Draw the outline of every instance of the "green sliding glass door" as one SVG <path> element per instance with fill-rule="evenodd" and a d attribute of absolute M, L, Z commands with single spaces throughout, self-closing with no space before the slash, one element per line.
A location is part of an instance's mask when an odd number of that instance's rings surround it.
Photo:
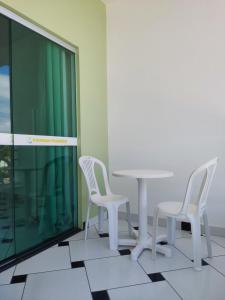
<path fill-rule="evenodd" d="M 8 229 L 1 231 L 0 260 L 22 252 L 34 247 L 71 229 L 77 227 L 77 152 L 76 101 L 75 54 L 72 52 L 41 35 L 14 21 L 8 19 L 0 15 L 0 134 L 5 140 L 0 145 L 0 226 Z M 1 95 L 1 85 L 8 86 L 3 95 Z M 8 251 L 2 251 L 5 244 Z M 3 210 L 4 206 L 8 210 Z"/>
<path fill-rule="evenodd" d="M 10 90 L 10 25 L 8 19 L 4 17 L 0 17 L 0 261 L 15 253 L 14 225 L 13 192 L 13 173 L 12 169 L 13 161 L 13 149 L 11 137 L 11 119 L 10 117 L 11 113 Z"/>
<path fill-rule="evenodd" d="M 58 146 L 54 147 L 44 146 L 15 146 L 14 172 L 15 186 L 14 190 L 15 204 L 15 238 L 16 252 L 18 253 L 42 242 L 74 227 L 77 225 L 76 213 L 77 209 L 76 204 L 76 193 L 77 189 L 76 180 L 76 150 L 72 147 L 64 147 Z"/>

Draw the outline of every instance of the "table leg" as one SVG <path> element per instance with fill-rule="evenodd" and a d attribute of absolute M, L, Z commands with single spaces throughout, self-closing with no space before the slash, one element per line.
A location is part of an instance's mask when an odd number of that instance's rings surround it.
<path fill-rule="evenodd" d="M 143 179 L 138 179 L 138 195 L 139 203 L 138 201 L 139 207 L 138 206 L 139 214 L 139 241 L 142 242 L 148 238 L 147 221 L 148 212 L 147 193 L 147 184 L 145 180 Z"/>
<path fill-rule="evenodd" d="M 148 242 L 149 238 L 147 230 L 147 216 L 148 212 L 147 197 L 147 185 L 145 180 L 143 179 L 137 179 L 138 181 L 138 201 L 139 221 L 139 229 L 138 242 L 136 247 L 132 250 L 131 255 L 131 256 L 133 260 L 137 260 L 138 257 L 145 248 L 147 246 L 145 242 Z"/>
<path fill-rule="evenodd" d="M 138 199 L 139 207 L 138 206 L 139 213 L 139 230 L 138 241 L 136 247 L 132 250 L 131 255 L 132 260 L 137 260 L 139 256 L 145 248 L 146 249 L 152 249 L 152 238 L 149 237 L 147 228 L 148 222 L 147 224 L 148 211 L 147 190 L 147 185 L 145 179 L 138 179 Z M 156 251 L 166 255 L 167 257 L 171 256 L 171 249 L 167 247 L 161 245 L 157 245 L 156 250 Z"/>

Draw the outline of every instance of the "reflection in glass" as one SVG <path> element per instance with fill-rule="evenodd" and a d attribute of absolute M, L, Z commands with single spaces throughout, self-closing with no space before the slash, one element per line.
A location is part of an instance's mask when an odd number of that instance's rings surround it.
<path fill-rule="evenodd" d="M 25 134 L 31 134 L 57 136 L 72 136 L 76 137 L 76 120 L 75 97 L 75 57 L 73 53 L 25 27 L 17 23 L 12 21 L 12 65 L 13 117 L 14 133 Z"/>
<path fill-rule="evenodd" d="M 2 146 L 0 142 L 0 261 L 14 254 L 15 253 L 14 240 L 14 231 L 12 195 L 13 194 L 12 169 L 12 146 L 3 145 Z M 10 82 L 9 51 L 9 20 L 1 15 L 0 18 L 0 133 L 11 133 L 10 112 Z"/>
<path fill-rule="evenodd" d="M 75 206 L 77 202 L 77 188 L 76 184 L 77 180 L 76 169 L 76 151 L 74 147 L 39 147 L 15 146 L 14 176 L 15 182 L 15 214 L 16 218 L 15 223 L 16 251 L 17 253 L 29 248 L 76 226 L 77 226 L 77 207 Z"/>
<path fill-rule="evenodd" d="M 13 228 L 14 224 L 13 219 L 13 205 L 12 201 L 13 197 L 12 192 L 13 192 L 12 173 L 12 165 L 11 156 L 12 146 L 0 146 L 0 260 L 4 259 L 14 254 L 15 247 L 14 246 L 14 235 L 13 237 L 14 232 Z"/>
<path fill-rule="evenodd" d="M 0 15 L 0 134 L 4 133 L 61 136 L 67 136 L 76 137 L 75 71 L 75 54 L 44 37 L 21 25 Z M 0 261 L 20 253 L 43 242 L 77 226 L 77 159 L 75 147 L 53 146 L 28 146 L 2 145 L 0 135 Z"/>
<path fill-rule="evenodd" d="M 11 129 L 10 120 L 10 85 L 9 70 L 10 72 L 9 65 L 9 21 L 5 18 L 1 16 L 0 17 L 0 109 L 0 133 L 10 133 Z"/>

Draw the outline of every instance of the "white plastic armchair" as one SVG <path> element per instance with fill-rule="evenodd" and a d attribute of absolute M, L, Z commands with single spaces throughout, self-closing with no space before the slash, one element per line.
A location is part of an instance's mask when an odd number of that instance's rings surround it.
<path fill-rule="evenodd" d="M 203 217 L 207 242 L 208 256 L 212 258 L 212 251 L 210 237 L 210 233 L 208 224 L 207 211 L 206 211 L 208 195 L 218 162 L 218 158 L 214 158 L 201 166 L 192 173 L 189 179 L 185 197 L 183 202 L 165 202 L 159 203 L 154 212 L 153 225 L 153 257 L 157 256 L 156 255 L 156 249 L 157 233 L 158 219 L 160 215 L 166 217 L 170 219 L 169 238 L 169 244 L 175 244 L 176 220 L 181 221 L 186 221 L 191 223 L 193 245 L 194 267 L 197 270 L 201 270 L 201 217 Z M 196 201 L 192 201 L 193 187 L 200 176 L 201 183 Z"/>
<path fill-rule="evenodd" d="M 126 204 L 127 212 L 127 217 L 129 234 L 131 234 L 132 228 L 131 230 L 130 213 L 130 207 L 128 199 L 126 196 L 118 195 L 112 193 L 109 184 L 108 177 L 105 165 L 99 160 L 93 157 L 89 156 L 83 156 L 79 158 L 79 163 L 85 177 L 88 189 L 88 205 L 86 221 L 85 226 L 85 240 L 87 239 L 87 235 L 89 224 L 90 209 L 93 204 L 99 207 L 98 220 L 98 227 L 99 233 L 102 233 L 103 217 L 103 209 L 106 208 L 108 212 L 109 230 L 109 235 L 110 249 L 115 251 L 118 247 L 118 210 L 120 205 Z M 96 176 L 95 169 L 96 165 L 100 167 L 101 169 L 104 181 L 105 195 L 101 194 Z"/>

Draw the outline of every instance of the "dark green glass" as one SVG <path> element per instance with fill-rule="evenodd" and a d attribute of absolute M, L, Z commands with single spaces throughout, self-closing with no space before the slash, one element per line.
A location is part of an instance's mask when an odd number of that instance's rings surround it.
<path fill-rule="evenodd" d="M 0 15 L 0 133 L 33 135 L 77 137 L 76 118 L 75 54 L 44 37 L 21 25 Z M 27 250 L 78 225 L 77 212 L 77 147 L 55 146 L 6 145 L 0 141 L 0 261 Z"/>
<path fill-rule="evenodd" d="M 65 231 L 77 226 L 77 191 L 76 148 L 72 147 L 49 147 L 41 146 L 37 147 L 29 146 L 15 146 L 14 177 L 15 175 L 15 190 L 14 194 L 15 200 L 15 224 L 16 252 L 18 253 L 36 245 Z"/>
<path fill-rule="evenodd" d="M 14 225 L 14 221 L 13 214 L 14 211 L 13 206 L 13 184 L 12 161 L 12 146 L 1 145 L 0 148 L 0 261 L 7 258 L 15 253 Z"/>
<path fill-rule="evenodd" d="M 12 22 L 12 80 L 13 102 L 13 127 L 14 133 L 59 136 L 67 136 L 76 137 L 76 121 L 75 98 L 75 54 L 27 28 L 13 21 Z"/>
<path fill-rule="evenodd" d="M 8 19 L 0 15 L 0 109 L 0 133 L 9 133 L 11 132 L 10 109 L 10 57 L 9 40 L 10 24 Z"/>
<path fill-rule="evenodd" d="M 44 37 L 17 23 L 12 21 L 11 29 L 12 39 L 12 88 L 13 110 L 13 133 L 18 134 L 23 134 L 76 137 L 75 82 L 75 58 L 74 54 Z M 50 146 L 46 147 L 28 146 L 14 146 L 14 175 L 15 187 L 14 191 L 15 205 L 15 229 L 16 253 L 26 250 L 65 231 L 77 227 L 77 199 L 76 148 L 72 147 Z"/>
<path fill-rule="evenodd" d="M 0 261 L 7 258 L 15 253 L 14 233 L 13 208 L 13 183 L 12 160 L 12 146 L 8 145 L 2 145 L 0 144 Z M 0 15 L 0 133 L 11 133 L 10 103 L 10 40 L 10 23 L 8 19 Z"/>

